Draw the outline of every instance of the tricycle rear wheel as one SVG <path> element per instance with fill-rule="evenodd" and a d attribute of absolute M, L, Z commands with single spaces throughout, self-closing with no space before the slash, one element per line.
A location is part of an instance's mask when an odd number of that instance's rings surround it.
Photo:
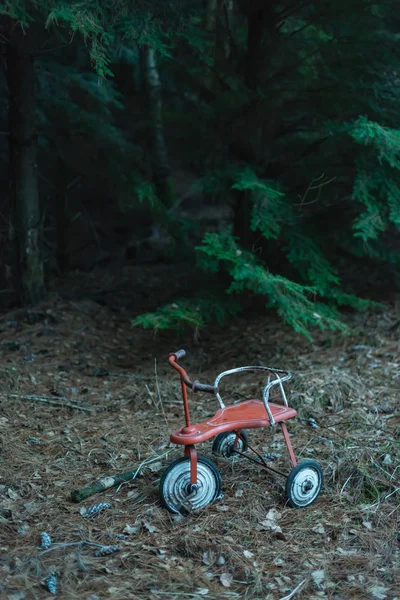
<path fill-rule="evenodd" d="M 212 449 L 213 454 L 223 456 L 224 458 L 231 459 L 235 456 L 235 443 L 237 432 L 235 431 L 227 431 L 217 435 L 214 441 Z M 240 435 L 237 441 L 236 448 L 238 450 L 241 452 L 247 451 L 248 447 L 248 438 L 247 434 L 245 430 L 241 430 Z"/>
<path fill-rule="evenodd" d="M 286 484 L 286 495 L 290 506 L 294 508 L 304 508 L 312 504 L 320 494 L 323 483 L 323 472 L 321 466 L 314 460 L 307 459 L 296 465 L 289 474 Z"/>

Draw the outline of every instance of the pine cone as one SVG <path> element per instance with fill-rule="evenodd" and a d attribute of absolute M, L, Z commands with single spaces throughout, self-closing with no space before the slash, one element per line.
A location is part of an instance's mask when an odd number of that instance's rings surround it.
<path fill-rule="evenodd" d="M 42 532 L 40 535 L 40 548 L 46 550 L 44 549 L 48 549 L 50 547 L 52 542 L 50 537 L 46 532 Z"/>
<path fill-rule="evenodd" d="M 86 517 L 94 517 L 96 516 L 103 510 L 110 508 L 111 505 L 108 503 L 99 503 L 94 505 L 87 509 L 84 515 Z"/>
<path fill-rule="evenodd" d="M 100 557 L 109 555 L 117 552 L 121 550 L 121 547 L 114 545 L 109 545 L 107 546 L 103 546 L 98 549 L 94 553 L 96 557 Z"/>
<path fill-rule="evenodd" d="M 50 593 L 55 594 L 57 593 L 57 579 L 55 574 L 50 574 L 45 580 L 45 586 Z"/>

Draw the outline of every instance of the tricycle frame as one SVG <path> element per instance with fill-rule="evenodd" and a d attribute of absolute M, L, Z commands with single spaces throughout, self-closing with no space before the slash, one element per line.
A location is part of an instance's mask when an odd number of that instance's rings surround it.
<path fill-rule="evenodd" d="M 187 388 L 192 389 L 195 393 L 197 390 L 215 394 L 220 407 L 222 409 L 226 408 L 219 392 L 219 383 L 224 377 L 245 372 L 265 371 L 269 373 L 268 380 L 263 392 L 263 402 L 268 415 L 270 426 L 276 426 L 276 421 L 268 403 L 270 390 L 274 386 L 279 385 L 280 390 L 285 406 L 288 407 L 287 398 L 283 387 L 283 383 L 291 378 L 291 373 L 283 370 L 260 366 L 245 366 L 232 369 L 220 373 L 216 378 L 213 386 L 201 384 L 197 381 L 191 382 L 186 371 L 182 366 L 178 364 L 177 360 L 183 351 L 179 351 L 176 353 L 171 353 L 169 357 L 169 363 L 180 375 L 181 386 L 185 418 L 185 427 L 182 428 L 181 433 L 186 434 L 195 433 L 197 430 L 195 426 L 191 424 Z M 254 459 L 242 452 L 236 450 L 237 441 L 240 437 L 240 429 L 233 428 L 227 431 L 236 431 L 236 437 L 234 445 L 234 452 L 257 464 L 261 467 L 274 472 L 284 477 L 287 476 L 269 466 L 260 454 L 253 448 L 249 445 L 249 449 L 257 456 L 259 460 Z M 197 485 L 197 451 L 194 444 L 182 442 L 185 447 L 184 456 L 189 456 L 191 465 L 191 485 Z M 295 467 L 297 463 L 287 428 L 285 423 L 279 422 L 292 465 Z M 271 381 L 271 374 L 276 374 L 276 379 Z"/>
<path fill-rule="evenodd" d="M 287 479 L 287 491 L 289 483 L 294 490 L 295 501 L 288 500 L 292 506 L 299 507 L 306 506 L 315 500 L 322 486 L 322 468 L 313 461 L 305 461 L 298 465 L 285 421 L 296 416 L 296 411 L 289 407 L 283 383 L 291 378 L 291 373 L 280 369 L 258 366 L 244 366 L 222 372 L 217 377 L 213 385 L 203 384 L 198 381 L 191 382 L 186 371 L 177 361 L 186 354 L 182 349 L 169 355 L 169 363 L 179 373 L 185 419 L 185 426 L 171 433 L 170 441 L 184 447 L 184 458 L 176 460 L 171 467 L 177 470 L 177 476 L 182 477 L 182 461 L 187 461 L 185 487 L 182 489 L 182 478 L 180 482 L 179 495 L 186 494 L 181 503 L 186 505 L 191 497 L 196 494 L 203 484 L 199 481 L 207 470 L 221 482 L 218 469 L 207 459 L 198 456 L 196 444 L 216 436 L 229 444 L 229 456 L 234 454 L 239 455 L 263 468 Z M 287 475 L 269 465 L 266 459 L 250 445 L 243 435 L 244 430 L 277 426 L 279 423 L 292 466 L 291 472 Z M 262 395 L 262 401 L 253 399 L 244 401 L 226 407 L 220 394 L 219 387 L 220 382 L 224 377 L 244 372 L 255 372 L 263 371 L 268 373 L 268 380 Z M 214 416 L 204 422 L 191 424 L 187 388 L 195 392 L 200 391 L 215 395 L 220 408 Z M 172 507 L 163 499 L 163 484 L 167 488 L 177 482 L 173 479 L 165 483 L 165 473 L 160 484 L 160 490 L 164 505 L 173 512 L 180 512 L 180 506 Z M 279 386 L 283 404 L 269 402 L 270 391 L 273 386 Z M 244 454 L 243 448 L 250 450 L 257 458 Z M 235 434 L 234 442 L 229 435 L 231 432 Z M 197 472 L 201 466 L 202 476 Z M 218 440 L 215 440 L 213 450 Z"/>

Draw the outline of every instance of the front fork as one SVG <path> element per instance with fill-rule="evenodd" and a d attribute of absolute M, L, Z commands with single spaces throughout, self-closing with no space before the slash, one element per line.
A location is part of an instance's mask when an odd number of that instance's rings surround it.
<path fill-rule="evenodd" d="M 197 488 L 197 451 L 194 445 L 186 445 L 184 451 L 184 456 L 190 458 L 190 477 L 191 491 L 195 491 Z M 236 433 L 236 437 L 234 443 L 234 448 L 236 448 L 239 439 L 241 439 L 241 432 L 239 429 Z"/>
<path fill-rule="evenodd" d="M 194 445 L 185 445 L 184 455 L 190 458 L 190 475 L 191 491 L 194 491 L 194 486 L 198 487 L 197 486 L 197 451 Z"/>

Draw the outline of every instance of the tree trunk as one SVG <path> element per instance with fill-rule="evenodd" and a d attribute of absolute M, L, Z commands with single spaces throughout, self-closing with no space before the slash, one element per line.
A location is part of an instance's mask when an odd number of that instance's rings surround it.
<path fill-rule="evenodd" d="M 68 246 L 69 244 L 69 222 L 67 208 L 67 199 L 66 194 L 61 193 L 55 198 L 56 204 L 55 210 L 56 222 L 56 233 L 57 237 L 56 256 L 56 262 L 60 274 L 64 274 L 68 270 L 69 262 Z"/>
<path fill-rule="evenodd" d="M 233 0 L 226 0 L 223 7 L 224 11 L 225 25 L 227 32 L 224 42 L 225 54 L 225 58 L 228 59 L 230 58 L 232 53 L 233 33 L 234 4 Z"/>
<path fill-rule="evenodd" d="M 207 0 L 207 6 L 205 14 L 204 25 L 205 28 L 208 33 L 213 33 L 215 30 L 217 14 L 218 6 L 218 0 Z"/>
<path fill-rule="evenodd" d="M 166 207 L 170 207 L 175 202 L 175 196 L 171 179 L 167 147 L 165 139 L 162 112 L 161 84 L 157 67 L 155 50 L 151 47 L 147 45 L 142 48 L 142 62 L 144 78 L 146 86 L 150 116 L 153 147 L 153 178 L 158 197 Z"/>
<path fill-rule="evenodd" d="M 18 289 L 20 301 L 24 304 L 35 304 L 42 299 L 44 292 L 44 275 L 41 251 L 41 225 L 36 158 L 37 149 L 35 125 L 35 74 L 32 41 L 33 32 L 29 29 L 25 34 L 14 21 L 10 28 L 7 50 L 7 72 L 9 99 L 9 153 L 11 193 L 16 251 L 19 269 L 18 280 Z"/>
<path fill-rule="evenodd" d="M 206 71 L 204 78 L 204 86 L 217 93 L 220 91 L 220 78 L 222 73 L 226 70 L 227 62 L 231 54 L 233 6 L 233 0 L 226 0 L 219 5 L 218 0 L 208 0 L 204 18 L 204 27 L 213 46 L 213 55 L 214 63 L 212 69 Z"/>
<path fill-rule="evenodd" d="M 247 0 L 239 0 L 239 11 L 247 16 L 247 46 L 245 66 L 245 79 L 247 86 L 251 89 L 256 89 L 258 83 L 259 75 L 265 68 L 268 58 L 268 48 L 263 46 L 263 38 L 266 31 L 272 36 L 276 25 L 274 10 L 275 3 L 270 0 L 254 0 L 252 3 Z"/>
<path fill-rule="evenodd" d="M 53 186 L 56 192 L 55 199 L 55 212 L 57 244 L 56 249 L 56 261 L 59 272 L 63 274 L 68 270 L 69 266 L 70 227 L 71 223 L 68 206 L 68 202 L 69 192 L 81 181 L 81 175 L 71 181 L 67 166 L 63 158 L 59 156 L 57 162 L 57 186 Z"/>

